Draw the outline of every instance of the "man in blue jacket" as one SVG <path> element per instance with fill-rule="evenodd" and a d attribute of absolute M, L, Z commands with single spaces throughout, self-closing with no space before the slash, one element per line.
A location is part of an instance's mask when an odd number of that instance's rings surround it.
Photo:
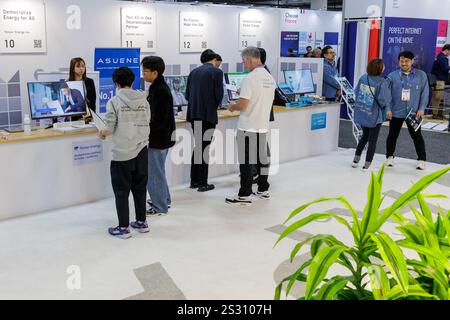
<path fill-rule="evenodd" d="M 335 53 L 333 47 L 329 46 L 325 46 L 322 51 L 322 58 L 324 58 L 323 83 L 322 95 L 328 100 L 334 101 L 341 96 L 341 89 L 339 84 L 335 77 L 338 76 L 338 72 L 335 60 Z"/>
<path fill-rule="evenodd" d="M 413 68 L 414 56 L 412 52 L 406 51 L 399 54 L 398 60 L 400 68 L 392 72 L 388 77 L 390 81 L 391 90 L 387 105 L 387 117 L 390 122 L 390 127 L 387 142 L 386 166 L 394 167 L 394 156 L 397 140 L 404 122 L 410 112 L 416 115 L 417 120 L 422 118 L 429 101 L 429 88 L 427 74 L 421 70 Z M 417 170 L 425 170 L 426 153 L 424 141 L 420 127 L 416 132 L 407 121 L 408 130 L 410 135 L 413 140 L 418 157 Z"/>
<path fill-rule="evenodd" d="M 444 95 L 445 83 L 449 80 L 450 66 L 448 57 L 450 56 L 450 44 L 446 44 L 443 48 L 441 53 L 437 57 L 433 65 L 431 73 L 436 76 L 436 87 L 433 93 L 432 103 L 433 117 L 435 119 L 443 119 L 442 113 L 440 109 L 440 103 Z"/>
<path fill-rule="evenodd" d="M 214 189 L 214 185 L 208 184 L 208 156 L 209 149 L 205 152 L 211 142 L 214 130 L 218 122 L 217 110 L 222 101 L 224 92 L 223 87 L 223 73 L 221 69 L 215 67 L 216 60 L 218 56 L 214 51 L 207 49 L 201 55 L 200 59 L 203 65 L 191 71 L 188 77 L 186 92 L 185 96 L 188 102 L 187 115 L 187 121 L 191 123 L 194 136 L 195 145 L 192 156 L 191 169 L 191 181 L 190 188 L 196 189 L 200 192 L 205 192 Z"/>

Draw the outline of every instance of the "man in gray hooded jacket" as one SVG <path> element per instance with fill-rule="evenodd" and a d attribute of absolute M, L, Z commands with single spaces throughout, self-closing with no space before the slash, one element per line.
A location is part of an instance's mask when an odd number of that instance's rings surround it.
<path fill-rule="evenodd" d="M 150 107 L 144 94 L 131 88 L 135 77 L 132 71 L 126 67 L 120 67 L 114 71 L 112 78 L 118 89 L 116 96 L 109 100 L 107 104 L 107 111 L 105 119 L 106 129 L 100 131 L 100 137 L 104 139 L 112 134 L 112 146 L 111 179 L 116 201 L 116 208 L 119 221 L 119 225 L 108 230 L 111 235 L 124 239 L 131 237 L 129 226 L 141 233 L 150 231 L 146 220 L 146 188 L 148 176 L 148 154 L 147 149 L 150 130 L 149 124 L 150 120 Z M 130 190 L 133 195 L 135 207 L 136 221 L 129 223 L 129 208 L 128 201 Z"/>

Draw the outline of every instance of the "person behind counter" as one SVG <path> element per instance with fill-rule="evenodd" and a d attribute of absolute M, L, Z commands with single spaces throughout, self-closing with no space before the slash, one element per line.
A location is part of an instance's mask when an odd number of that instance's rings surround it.
<path fill-rule="evenodd" d="M 68 81 L 83 81 L 85 86 L 86 92 L 86 97 L 87 106 L 91 109 L 96 112 L 96 99 L 97 97 L 95 85 L 93 79 L 87 77 L 86 72 L 86 65 L 84 60 L 80 57 L 72 58 L 70 62 L 69 77 Z"/>
<path fill-rule="evenodd" d="M 324 58 L 323 77 L 323 96 L 325 96 L 326 100 L 330 101 L 334 101 L 341 96 L 341 90 L 340 85 L 335 78 L 338 74 L 338 72 L 335 60 L 335 53 L 333 47 L 329 46 L 325 46 L 322 51 L 322 58 Z"/>

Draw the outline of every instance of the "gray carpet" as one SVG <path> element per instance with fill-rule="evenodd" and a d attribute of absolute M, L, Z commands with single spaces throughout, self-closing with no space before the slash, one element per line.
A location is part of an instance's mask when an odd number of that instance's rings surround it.
<path fill-rule="evenodd" d="M 422 131 L 425 142 L 427 154 L 427 161 L 430 162 L 440 164 L 450 164 L 450 133 L 433 132 L 424 130 Z M 417 159 L 417 154 L 416 154 L 413 142 L 406 128 L 403 128 L 400 134 L 397 144 L 396 152 L 395 156 L 398 157 L 412 159 Z M 341 120 L 340 125 L 339 147 L 344 148 L 356 148 L 356 142 L 352 134 L 352 123 L 347 120 Z M 389 126 L 382 126 L 377 146 L 376 153 L 385 154 L 386 150 L 386 142 L 389 130 Z"/>

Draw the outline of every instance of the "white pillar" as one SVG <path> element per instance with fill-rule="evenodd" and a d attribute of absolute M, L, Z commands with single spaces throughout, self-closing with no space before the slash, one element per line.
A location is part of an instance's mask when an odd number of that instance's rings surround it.
<path fill-rule="evenodd" d="M 327 0 L 312 0 L 311 3 L 311 10 L 327 10 Z"/>

